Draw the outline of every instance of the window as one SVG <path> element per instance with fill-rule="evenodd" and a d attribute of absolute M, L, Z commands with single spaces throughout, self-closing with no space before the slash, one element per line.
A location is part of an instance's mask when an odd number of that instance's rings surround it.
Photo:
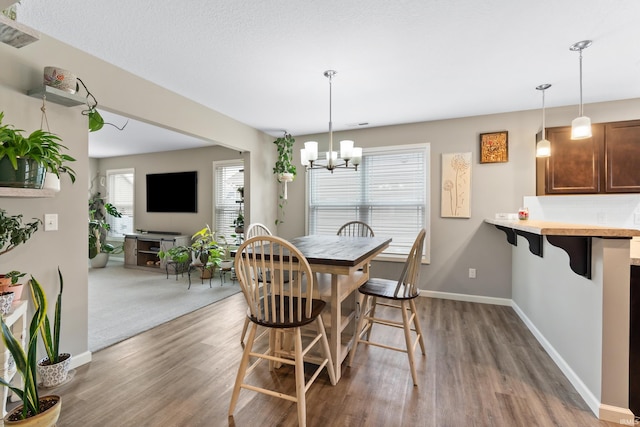
<path fill-rule="evenodd" d="M 357 220 L 365 222 L 371 226 L 377 236 L 393 238 L 390 247 L 383 253 L 392 257 L 402 257 L 408 254 L 420 229 L 427 228 L 427 242 L 429 235 L 429 144 L 413 145 L 384 148 L 368 149 L 363 152 L 362 163 L 358 171 L 336 169 L 333 174 L 327 170 L 319 169 L 308 173 L 308 220 L 309 234 L 335 234 L 340 226 L 348 221 Z M 426 243 L 424 260 L 429 261 L 429 245 Z"/>
<path fill-rule="evenodd" d="M 110 226 L 109 238 L 123 238 L 123 234 L 134 233 L 134 169 L 119 169 L 117 170 L 107 170 L 107 202 L 115 206 L 118 211 L 122 214 L 122 218 L 116 218 L 107 214 L 107 220 Z"/>
<path fill-rule="evenodd" d="M 235 161 L 214 162 L 214 187 L 215 191 L 214 198 L 214 218 L 215 230 L 218 236 L 222 235 L 231 243 L 230 235 L 235 234 L 234 227 L 234 221 L 238 216 L 239 212 L 243 212 L 242 200 L 237 188 L 244 187 L 244 164 L 240 159 Z"/>

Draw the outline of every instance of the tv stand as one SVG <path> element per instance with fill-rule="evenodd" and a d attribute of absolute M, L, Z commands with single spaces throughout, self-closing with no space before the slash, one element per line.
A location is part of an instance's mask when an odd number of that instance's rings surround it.
<path fill-rule="evenodd" d="M 124 252 L 124 264 L 125 268 L 134 268 L 165 273 L 166 263 L 166 259 L 161 260 L 158 256 L 158 252 L 167 250 L 175 246 L 189 246 L 191 241 L 191 236 L 169 233 L 158 233 L 146 232 L 125 235 Z"/>

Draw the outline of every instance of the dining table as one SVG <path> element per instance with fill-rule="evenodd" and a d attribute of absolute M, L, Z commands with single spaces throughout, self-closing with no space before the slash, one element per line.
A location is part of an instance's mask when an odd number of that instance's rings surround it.
<path fill-rule="evenodd" d="M 326 301 L 329 307 L 323 316 L 329 342 L 330 351 L 337 382 L 341 377 L 341 364 L 347 356 L 355 341 L 359 299 L 356 290 L 369 279 L 371 261 L 388 247 L 392 239 L 384 237 L 367 237 L 324 235 L 308 235 L 288 240 L 298 248 L 308 261 L 314 275 L 314 286 L 320 298 Z"/>

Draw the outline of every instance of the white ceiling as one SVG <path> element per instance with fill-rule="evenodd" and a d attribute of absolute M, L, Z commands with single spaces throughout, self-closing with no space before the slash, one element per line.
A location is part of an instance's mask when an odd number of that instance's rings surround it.
<path fill-rule="evenodd" d="M 541 108 L 541 93 L 534 88 L 544 82 L 554 85 L 546 93 L 547 107 L 577 105 L 579 97 L 578 53 L 568 50 L 571 43 L 590 38 L 594 44 L 584 51 L 584 103 L 640 97 L 639 0 L 269 0 L 191 0 L 180 2 L 165 0 L 82 0 L 25 0 L 19 5 L 18 20 L 42 32 L 274 136 L 286 130 L 295 136 L 328 130 L 328 82 L 322 73 L 329 68 L 338 71 L 333 84 L 333 130 L 347 129 L 359 123 L 378 126 Z M 175 136 L 154 136 L 154 145 L 161 138 L 169 148 Z M 90 136 L 97 139 L 106 129 Z M 145 146 L 137 142 L 123 147 Z"/>

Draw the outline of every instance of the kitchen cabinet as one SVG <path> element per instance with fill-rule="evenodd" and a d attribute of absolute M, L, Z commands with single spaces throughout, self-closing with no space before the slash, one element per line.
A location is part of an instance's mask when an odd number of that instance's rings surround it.
<path fill-rule="evenodd" d="M 546 135 L 551 144 L 551 157 L 537 160 L 537 195 L 558 194 L 640 193 L 640 170 L 633 162 L 640 157 L 640 120 L 605 123 L 592 125 L 592 138 L 577 140 L 570 140 L 571 127 L 546 128 Z"/>

